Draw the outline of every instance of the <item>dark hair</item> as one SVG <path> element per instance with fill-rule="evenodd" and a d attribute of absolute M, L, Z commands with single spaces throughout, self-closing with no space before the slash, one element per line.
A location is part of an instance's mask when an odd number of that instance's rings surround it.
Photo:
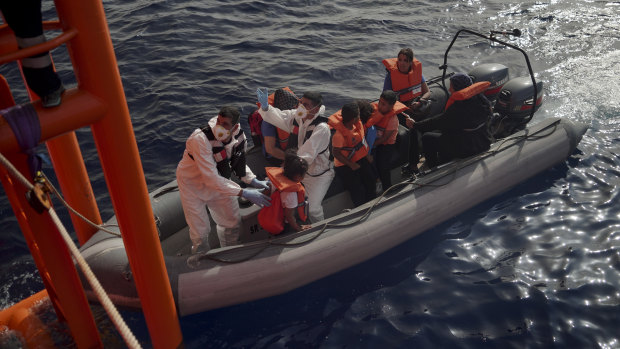
<path fill-rule="evenodd" d="M 402 55 L 401 54 L 406 56 L 410 62 L 412 62 L 414 57 L 414 54 L 412 49 L 410 48 L 404 48 L 399 51 L 398 55 Z"/>
<path fill-rule="evenodd" d="M 232 124 L 234 125 L 238 123 L 240 118 L 240 114 L 239 110 L 235 107 L 231 106 L 225 106 L 220 109 L 219 115 L 225 118 L 233 119 L 232 120 Z"/>
<path fill-rule="evenodd" d="M 308 91 L 304 93 L 302 97 L 304 97 L 310 100 L 314 103 L 314 107 L 318 106 L 323 104 L 322 96 L 320 92 L 312 91 Z"/>
<path fill-rule="evenodd" d="M 381 95 L 380 98 L 384 99 L 387 102 L 391 105 L 394 105 L 397 100 L 397 96 L 395 92 L 391 90 L 384 90 Z"/>
<path fill-rule="evenodd" d="M 358 105 L 360 117 L 360 120 L 365 124 L 372 114 L 374 110 L 374 109 L 371 104 L 368 100 L 364 100 L 360 99 L 356 101 Z"/>
<path fill-rule="evenodd" d="M 451 88 L 452 87 L 455 91 L 458 91 L 462 89 L 472 85 L 472 80 L 470 76 L 464 73 L 456 73 L 450 77 Z"/>
<path fill-rule="evenodd" d="M 283 165 L 283 172 L 284 176 L 294 181 L 294 177 L 298 175 L 304 175 L 308 169 L 308 162 L 304 159 L 298 156 L 295 149 L 287 149 L 285 152 L 285 157 Z"/>
<path fill-rule="evenodd" d="M 347 103 L 342 107 L 341 111 L 342 119 L 343 123 L 346 123 L 350 121 L 359 116 L 359 108 L 356 102 L 352 100 L 352 102 Z"/>

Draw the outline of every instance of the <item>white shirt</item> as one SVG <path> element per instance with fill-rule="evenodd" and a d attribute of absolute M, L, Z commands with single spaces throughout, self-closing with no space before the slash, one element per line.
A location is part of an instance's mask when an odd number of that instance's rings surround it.
<path fill-rule="evenodd" d="M 296 208 L 298 205 L 298 196 L 297 192 L 280 192 L 280 195 L 283 209 L 284 208 Z M 276 190 L 274 185 L 270 181 L 271 192 L 275 192 L 273 191 Z"/>

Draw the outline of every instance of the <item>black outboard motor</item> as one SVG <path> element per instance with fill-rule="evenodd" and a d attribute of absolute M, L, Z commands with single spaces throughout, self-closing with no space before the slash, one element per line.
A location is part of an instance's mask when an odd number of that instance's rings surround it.
<path fill-rule="evenodd" d="M 509 79 L 509 73 L 508 68 L 502 64 L 494 63 L 489 63 L 487 64 L 482 64 L 477 66 L 468 73 L 474 83 L 484 81 L 489 81 L 491 84 L 483 94 L 493 103 L 504 85 Z"/>
<path fill-rule="evenodd" d="M 535 79 L 531 64 L 527 55 L 524 50 L 510 43 L 498 39 L 496 35 L 513 36 L 517 37 L 521 35 L 521 31 L 518 28 L 511 31 L 501 30 L 491 30 L 489 36 L 466 29 L 460 29 L 453 38 L 444 55 L 444 63 L 438 68 L 443 70 L 442 79 L 445 88 L 445 83 L 447 79 L 446 72 L 448 68 L 448 53 L 461 33 L 465 33 L 480 37 L 486 40 L 517 50 L 523 54 L 526 62 L 529 74 L 529 78 L 521 77 L 508 81 L 501 89 L 494 107 L 495 111 L 493 118 L 489 124 L 489 134 L 495 138 L 502 138 L 524 128 L 533 117 L 534 112 L 539 108 L 542 102 L 542 82 L 532 83 Z M 491 73 L 496 68 L 486 67 L 482 64 L 481 75 L 492 75 Z M 489 77 L 475 76 L 476 81 L 492 80 Z M 471 71 L 471 75 L 478 74 L 478 71 Z M 494 94 L 489 93 L 490 97 Z M 501 76 L 498 81 L 501 81 Z M 501 71 L 504 69 L 497 69 Z"/>
<path fill-rule="evenodd" d="M 494 107 L 495 116 L 490 126 L 490 132 L 496 138 L 503 138 L 515 132 L 525 128 L 527 120 L 532 112 L 532 107 L 536 112 L 542 104 L 543 90 L 543 82 L 537 81 L 536 85 L 537 93 L 535 106 L 533 97 L 534 91 L 531 77 L 518 77 L 507 82 L 501 90 Z"/>

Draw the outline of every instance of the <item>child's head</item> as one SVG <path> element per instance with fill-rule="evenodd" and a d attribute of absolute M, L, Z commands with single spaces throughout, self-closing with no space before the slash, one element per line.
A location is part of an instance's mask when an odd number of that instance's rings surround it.
<path fill-rule="evenodd" d="M 361 100 L 357 100 L 358 108 L 359 108 L 360 120 L 361 120 L 363 124 L 365 124 L 373 113 L 373 109 L 372 105 L 369 101 L 359 99 Z"/>
<path fill-rule="evenodd" d="M 360 115 L 358 104 L 354 101 L 344 105 L 341 110 L 342 120 L 345 125 L 349 126 L 358 121 L 359 119 L 359 113 Z"/>
<path fill-rule="evenodd" d="M 306 160 L 300 157 L 296 153 L 296 149 L 287 149 L 285 153 L 285 157 L 283 167 L 283 172 L 284 176 L 291 180 L 295 182 L 300 182 L 304 177 L 308 169 L 308 164 Z"/>
<path fill-rule="evenodd" d="M 378 109 L 380 113 L 385 115 L 386 114 L 392 109 L 398 98 L 397 94 L 394 92 L 390 90 L 386 90 L 384 91 L 383 91 L 380 97 L 378 104 Z"/>

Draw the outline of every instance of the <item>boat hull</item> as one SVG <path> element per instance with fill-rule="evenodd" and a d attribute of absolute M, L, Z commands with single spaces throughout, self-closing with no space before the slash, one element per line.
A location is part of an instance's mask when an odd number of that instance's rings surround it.
<path fill-rule="evenodd" d="M 252 241 L 238 246 L 212 250 L 206 255 L 191 255 L 180 253 L 165 256 L 169 275 L 180 315 L 187 315 L 281 294 L 363 262 L 384 252 L 492 197 L 506 191 L 515 185 L 565 160 L 575 149 L 586 129 L 584 125 L 561 119 L 547 119 L 493 145 L 489 152 L 441 166 L 415 181 L 404 182 L 391 189 L 394 193 L 350 211 L 331 217 L 321 224 L 315 224 L 312 230 L 283 236 L 276 239 Z M 120 238 L 107 236 L 82 248 L 83 252 L 114 301 L 121 306 L 140 307 L 131 276 Z M 223 259 L 237 263 L 222 263 L 214 259 Z M 178 234 L 188 234 L 183 228 Z"/>

